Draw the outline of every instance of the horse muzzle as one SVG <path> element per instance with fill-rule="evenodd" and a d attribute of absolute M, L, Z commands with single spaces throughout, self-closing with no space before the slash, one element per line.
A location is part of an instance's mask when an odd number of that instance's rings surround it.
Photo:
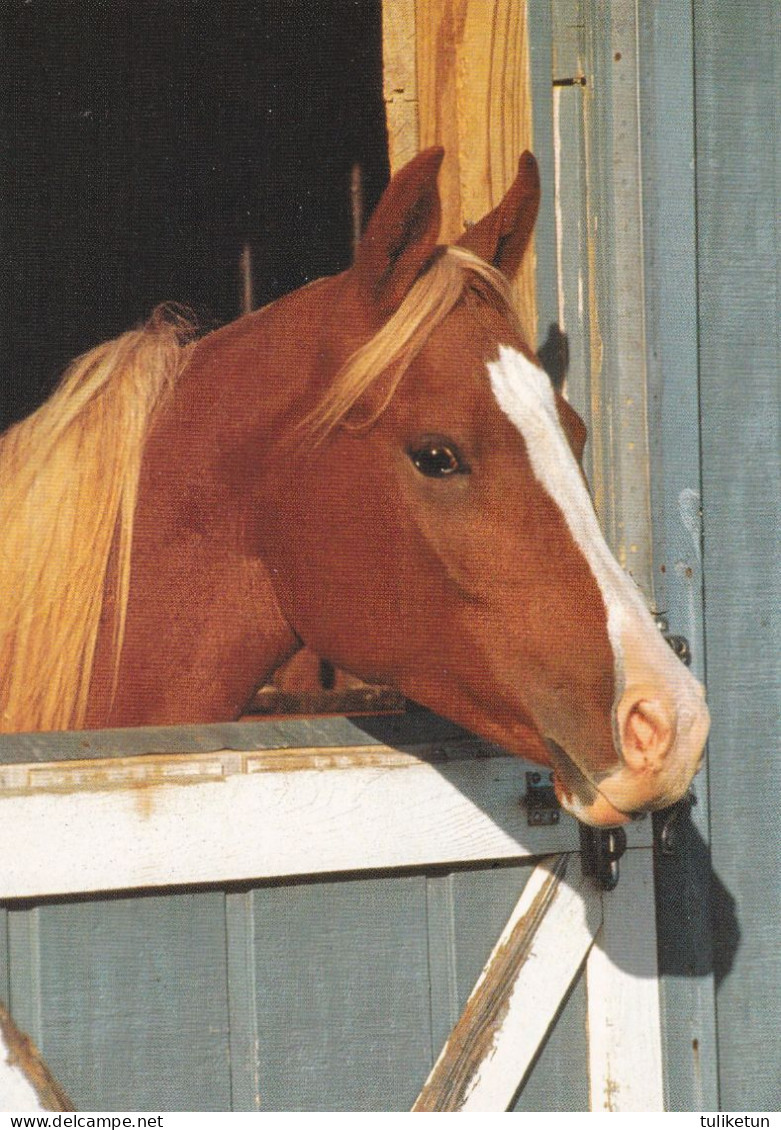
<path fill-rule="evenodd" d="M 548 743 L 554 770 L 554 786 L 561 806 L 584 823 L 595 826 L 619 826 L 642 814 L 672 805 L 685 795 L 693 778 L 701 767 L 710 721 L 703 690 L 692 678 L 685 701 L 677 704 L 653 696 L 649 687 L 634 686 L 623 693 L 615 709 L 614 727 L 619 755 L 615 766 L 596 774 L 587 773 L 563 750 L 554 743 Z"/>

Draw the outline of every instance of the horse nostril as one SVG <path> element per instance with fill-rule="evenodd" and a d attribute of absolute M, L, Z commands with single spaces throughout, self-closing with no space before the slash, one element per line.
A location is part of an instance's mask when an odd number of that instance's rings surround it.
<path fill-rule="evenodd" d="M 622 741 L 622 754 L 629 767 L 636 770 L 657 769 L 672 746 L 675 734 L 674 721 L 669 712 L 661 702 L 653 699 L 636 699 L 627 712 L 621 731 Z"/>

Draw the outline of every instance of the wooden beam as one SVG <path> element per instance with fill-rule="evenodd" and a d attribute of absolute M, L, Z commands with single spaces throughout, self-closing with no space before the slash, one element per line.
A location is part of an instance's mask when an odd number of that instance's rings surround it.
<path fill-rule="evenodd" d="M 646 1112 L 665 1111 L 659 1000 L 652 848 L 627 851 L 620 864 L 621 877 L 618 887 L 604 899 L 604 920 L 598 941 L 590 953 L 586 969 L 589 1019 L 589 1059 L 590 1107 L 593 1112 Z"/>
<path fill-rule="evenodd" d="M 601 896 L 594 886 L 582 876 L 579 857 L 563 855 L 545 860 L 535 868 L 463 1011 L 412 1110 L 416 1112 L 506 1112 L 554 1021 L 560 1005 L 588 955 L 601 921 Z"/>
<path fill-rule="evenodd" d="M 419 150 L 417 75 L 416 54 L 416 0 L 383 0 L 383 82 L 389 153 L 391 171 L 395 172 L 410 160 Z"/>
<path fill-rule="evenodd" d="M 519 858 L 578 847 L 576 824 L 568 819 L 548 829 L 528 825 L 522 803 L 528 764 L 513 756 L 486 756 L 482 743 L 466 741 L 406 751 L 382 745 L 184 755 L 156 755 L 51 764 L 6 765 L 0 769 L 0 899 L 72 893 L 262 879 L 277 877 Z"/>

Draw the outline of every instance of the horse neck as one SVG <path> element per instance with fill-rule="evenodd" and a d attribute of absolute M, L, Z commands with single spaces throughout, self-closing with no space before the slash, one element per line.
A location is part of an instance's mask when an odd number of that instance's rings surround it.
<path fill-rule="evenodd" d="M 136 507 L 130 587 L 116 691 L 112 701 L 110 649 L 107 633 L 99 639 L 88 720 L 90 725 L 128 725 L 219 720 L 238 716 L 257 685 L 300 645 L 278 609 L 274 588 L 262 558 L 264 512 L 274 494 L 270 452 L 298 415 L 322 312 L 327 308 L 327 284 L 300 291 L 205 338 L 193 351 L 186 369 L 157 417 L 146 444 Z"/>

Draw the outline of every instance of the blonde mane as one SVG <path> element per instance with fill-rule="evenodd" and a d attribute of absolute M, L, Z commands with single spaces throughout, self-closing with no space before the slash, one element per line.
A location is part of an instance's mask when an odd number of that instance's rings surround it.
<path fill-rule="evenodd" d="M 99 346 L 74 362 L 51 398 L 32 415 L 0 437 L 0 731 L 72 729 L 83 725 L 107 583 L 110 557 L 115 553 L 116 571 L 110 579 L 112 634 L 115 675 L 122 644 L 129 587 L 132 531 L 143 449 L 151 419 L 183 368 L 193 327 L 182 315 L 160 307 L 146 326 Z"/>
<path fill-rule="evenodd" d="M 468 291 L 474 291 L 487 303 L 506 317 L 517 332 L 521 332 L 518 317 L 513 305 L 509 283 L 502 273 L 470 251 L 457 246 L 451 246 L 441 251 L 414 284 L 397 310 L 376 334 L 354 353 L 336 376 L 328 391 L 314 411 L 302 420 L 300 427 L 318 442 L 324 440 L 334 427 L 343 422 L 354 405 L 384 374 L 390 373 L 385 394 L 371 419 L 362 421 L 361 427 L 368 426 L 378 418 L 391 401 L 403 376 L 431 335 L 443 322 Z"/>

